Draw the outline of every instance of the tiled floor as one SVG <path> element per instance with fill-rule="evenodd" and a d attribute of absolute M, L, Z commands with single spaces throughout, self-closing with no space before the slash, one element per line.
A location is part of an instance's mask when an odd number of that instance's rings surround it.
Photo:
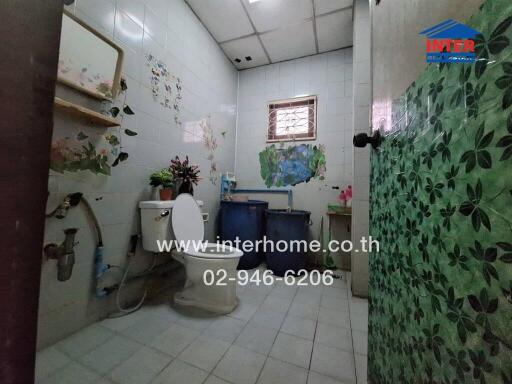
<path fill-rule="evenodd" d="M 284 383 L 331 384 L 366 383 L 368 306 L 366 300 L 351 297 L 344 277 L 329 287 L 307 286 L 287 286 L 281 282 L 269 287 L 252 285 L 238 288 L 240 304 L 235 311 L 227 316 L 212 316 L 200 311 L 179 308 L 169 304 L 172 292 L 145 306 L 136 313 L 117 319 L 109 319 L 93 325 L 38 353 L 36 375 L 38 384 L 113 384 L 143 384 L 147 383 L 166 384 L 226 384 L 280 384 Z"/>

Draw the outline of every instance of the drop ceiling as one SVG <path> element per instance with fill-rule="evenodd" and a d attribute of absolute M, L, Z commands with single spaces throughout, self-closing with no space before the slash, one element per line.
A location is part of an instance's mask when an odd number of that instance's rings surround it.
<path fill-rule="evenodd" d="M 320 53 L 351 46 L 352 42 L 352 8 L 353 0 L 185 0 L 232 62 L 239 70 Z"/>

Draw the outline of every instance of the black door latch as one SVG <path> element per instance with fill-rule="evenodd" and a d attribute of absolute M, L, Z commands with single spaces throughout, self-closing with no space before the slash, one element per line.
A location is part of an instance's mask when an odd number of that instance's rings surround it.
<path fill-rule="evenodd" d="M 355 147 L 361 147 L 359 148 L 365 147 L 369 142 L 374 149 L 378 148 L 383 139 L 383 138 L 378 130 L 374 132 L 372 136 L 368 136 L 366 133 L 362 133 L 358 134 L 353 137 L 353 143 Z"/>

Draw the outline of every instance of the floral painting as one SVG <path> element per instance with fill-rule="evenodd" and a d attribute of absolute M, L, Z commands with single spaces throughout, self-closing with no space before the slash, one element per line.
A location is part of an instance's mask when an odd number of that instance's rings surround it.
<path fill-rule="evenodd" d="M 50 159 L 50 168 L 55 171 L 60 173 L 69 172 L 75 172 L 84 170 L 88 170 L 96 174 L 110 175 L 111 168 L 108 164 L 108 151 L 106 148 L 98 151 L 93 143 L 89 141 L 85 144 L 78 142 L 84 135 L 82 132 L 77 139 L 63 138 L 52 143 Z"/>
<path fill-rule="evenodd" d="M 512 177 L 512 3 L 508 0 L 487 0 L 467 24 L 481 33 L 476 38 L 477 64 L 431 64 L 393 105 L 392 129 L 386 135 L 380 148 L 371 156 L 370 235 L 380 243 L 380 252 L 370 254 L 368 377 L 370 383 L 512 383 Z"/>
<path fill-rule="evenodd" d="M 297 184 L 308 181 L 313 178 L 324 179 L 326 168 L 325 149 L 323 145 L 316 146 L 309 144 L 303 144 L 286 148 L 277 148 L 274 144 L 259 153 L 260 169 L 260 173 L 267 187 L 276 186 L 278 187 Z"/>

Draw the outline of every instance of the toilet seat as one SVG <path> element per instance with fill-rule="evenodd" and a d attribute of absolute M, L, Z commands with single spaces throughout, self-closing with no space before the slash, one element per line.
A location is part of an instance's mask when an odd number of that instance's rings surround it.
<path fill-rule="evenodd" d="M 228 246 L 217 243 L 213 243 L 207 242 L 204 251 L 197 251 L 189 247 L 184 250 L 184 252 L 191 256 L 199 258 L 212 259 L 225 259 L 238 258 L 242 256 L 243 252 L 233 247 Z"/>
<path fill-rule="evenodd" d="M 174 202 L 174 206 L 172 212 L 171 223 L 174 234 L 177 241 L 186 243 L 188 241 L 192 242 L 193 241 L 199 242 L 204 240 L 204 224 L 201 212 L 199 206 L 190 194 L 180 194 Z"/>
<path fill-rule="evenodd" d="M 172 227 L 176 240 L 185 245 L 189 242 L 188 246 L 181 250 L 189 256 L 206 259 L 225 259 L 238 258 L 242 256 L 243 252 L 233 247 L 218 243 L 204 242 L 204 224 L 201 212 L 197 203 L 190 194 L 180 194 L 174 202 L 171 221 Z M 197 250 L 192 242 L 201 242 L 201 244 L 197 244 Z"/>

